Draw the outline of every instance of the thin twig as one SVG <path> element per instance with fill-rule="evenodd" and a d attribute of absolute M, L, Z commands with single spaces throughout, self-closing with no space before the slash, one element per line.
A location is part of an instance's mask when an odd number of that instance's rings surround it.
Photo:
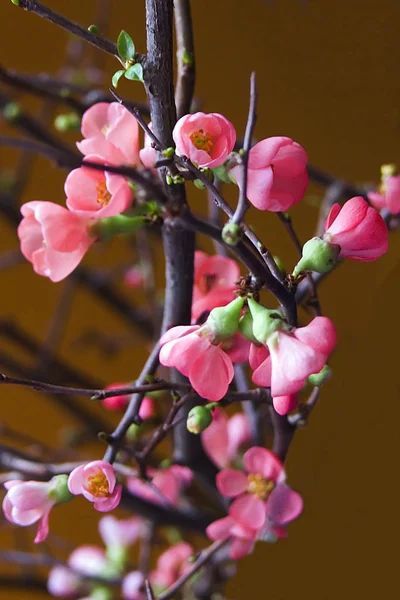
<path fill-rule="evenodd" d="M 175 0 L 174 5 L 175 27 L 177 46 L 177 78 L 175 94 L 175 100 L 178 119 L 190 112 L 194 92 L 196 71 L 192 20 L 191 13 L 191 0 Z"/>

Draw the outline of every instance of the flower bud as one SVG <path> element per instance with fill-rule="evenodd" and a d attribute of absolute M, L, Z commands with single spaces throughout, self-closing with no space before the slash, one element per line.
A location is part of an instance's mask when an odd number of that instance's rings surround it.
<path fill-rule="evenodd" d="M 57 131 L 61 132 L 65 132 L 70 131 L 79 130 L 81 125 L 81 119 L 77 113 L 71 112 L 73 113 L 61 114 L 56 117 L 54 121 L 54 126 Z"/>
<path fill-rule="evenodd" d="M 210 410 L 203 406 L 199 405 L 191 409 L 188 414 L 187 423 L 187 430 L 194 434 L 199 434 L 203 432 L 212 422 L 213 418 Z"/>
<path fill-rule="evenodd" d="M 48 494 L 48 497 L 55 501 L 56 504 L 64 503 L 72 500 L 73 496 L 70 492 L 68 488 L 68 475 L 64 474 L 60 474 L 52 478 L 50 482 L 50 486 Z"/>
<path fill-rule="evenodd" d="M 312 385 L 318 387 L 322 386 L 331 376 L 332 374 L 332 370 L 326 363 L 319 373 L 313 374 L 308 377 L 308 382 Z"/>
<path fill-rule="evenodd" d="M 262 344 L 266 344 L 267 339 L 276 331 L 284 328 L 284 323 L 283 318 L 279 310 L 269 310 L 258 304 L 253 298 L 248 298 L 248 304 L 253 320 L 253 334 L 257 341 Z"/>
<path fill-rule="evenodd" d="M 339 253 L 340 253 L 340 247 L 318 237 L 314 237 L 305 243 L 302 250 L 302 257 L 296 266 L 293 272 L 293 276 L 296 277 L 300 274 L 300 272 L 308 270 L 320 273 L 327 273 L 336 265 Z"/>
<path fill-rule="evenodd" d="M 21 108 L 19 104 L 14 102 L 9 102 L 4 106 L 2 110 L 2 114 L 4 119 L 11 122 L 17 119 L 21 114 Z"/>
<path fill-rule="evenodd" d="M 239 327 L 239 320 L 244 302 L 244 297 L 238 297 L 227 305 L 226 306 L 214 308 L 211 312 L 206 322 L 206 324 L 212 334 L 216 335 L 221 340 L 230 338 L 236 333 Z"/>
<path fill-rule="evenodd" d="M 241 238 L 241 230 L 240 226 L 234 223 L 229 222 L 224 225 L 222 232 L 222 238 L 224 242 L 228 245 L 233 246 L 237 245 Z"/>

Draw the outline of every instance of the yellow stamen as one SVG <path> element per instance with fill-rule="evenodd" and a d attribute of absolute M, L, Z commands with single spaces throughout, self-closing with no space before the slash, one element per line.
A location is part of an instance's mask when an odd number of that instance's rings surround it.
<path fill-rule="evenodd" d="M 248 477 L 249 484 L 248 487 L 248 492 L 254 494 L 259 498 L 264 501 L 268 498 L 275 486 L 275 484 L 272 480 L 264 478 L 262 474 L 249 474 Z"/>
<path fill-rule="evenodd" d="M 107 479 L 105 474 L 101 471 L 94 475 L 88 477 L 87 489 L 89 493 L 96 497 L 107 497 L 109 494 L 109 487 Z"/>
<path fill-rule="evenodd" d="M 213 148 L 214 144 L 213 138 L 210 134 L 206 132 L 202 129 L 194 132 L 189 136 L 191 141 L 196 148 L 200 150 L 204 150 L 205 152 L 210 153 Z"/>
<path fill-rule="evenodd" d="M 98 203 L 103 207 L 108 205 L 111 199 L 111 195 L 108 191 L 106 187 L 106 183 L 104 181 L 100 181 L 96 186 L 97 200 Z"/>

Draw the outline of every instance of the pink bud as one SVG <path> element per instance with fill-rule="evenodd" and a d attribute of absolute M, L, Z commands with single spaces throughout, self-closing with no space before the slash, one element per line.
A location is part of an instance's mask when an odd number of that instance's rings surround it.
<path fill-rule="evenodd" d="M 297 394 L 290 394 L 292 395 L 277 396 L 273 398 L 273 405 L 277 413 L 281 415 L 285 415 L 297 408 L 298 403 L 298 399 Z"/>
<path fill-rule="evenodd" d="M 368 192 L 368 200 L 378 209 L 387 209 L 390 214 L 395 215 L 400 214 L 400 175 L 393 176 L 389 176 L 384 178 L 383 190 Z"/>
<path fill-rule="evenodd" d="M 56 283 L 68 276 L 78 265 L 95 239 L 89 232 L 90 219 L 71 212 L 65 208 L 50 202 L 35 201 L 24 204 L 21 208 L 23 218 L 18 228 L 18 234 L 21 244 L 21 251 L 27 260 L 31 262 L 37 274 L 48 277 Z"/>
<path fill-rule="evenodd" d="M 361 197 L 354 197 L 346 202 L 342 208 L 338 203 L 333 206 L 326 221 L 324 239 L 330 243 L 340 247 L 340 257 L 363 261 L 371 261 L 378 258 L 388 250 L 388 233 L 387 228 L 380 214 Z"/>
<path fill-rule="evenodd" d="M 206 114 L 199 111 L 198 113 L 186 115 L 179 119 L 174 128 L 173 133 L 173 137 L 179 154 L 186 156 L 199 167 L 204 168 L 204 167 L 213 168 L 222 165 L 233 150 L 236 139 L 236 134 L 234 126 L 223 116 L 217 113 Z"/>
<path fill-rule="evenodd" d="M 94 503 L 94 508 L 101 512 L 107 512 L 117 507 L 120 501 L 122 492 L 122 485 L 116 485 L 116 479 L 112 465 L 102 460 L 98 460 L 76 467 L 71 473 L 68 480 L 68 486 L 71 493 L 75 495 L 81 494 L 88 500 Z"/>

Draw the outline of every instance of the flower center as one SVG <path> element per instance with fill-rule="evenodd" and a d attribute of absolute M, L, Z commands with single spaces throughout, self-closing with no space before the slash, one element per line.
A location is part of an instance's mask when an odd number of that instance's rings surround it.
<path fill-rule="evenodd" d="M 109 494 L 109 487 L 107 479 L 105 474 L 101 471 L 94 475 L 88 477 L 87 484 L 87 491 L 96 497 L 107 497 Z"/>
<path fill-rule="evenodd" d="M 196 148 L 204 151 L 208 153 L 213 149 L 214 143 L 212 136 L 208 133 L 201 129 L 194 132 L 189 136 L 191 141 Z"/>
<path fill-rule="evenodd" d="M 101 181 L 96 184 L 97 201 L 100 206 L 103 207 L 108 205 L 111 199 L 111 195 L 107 189 L 105 181 Z"/>
<path fill-rule="evenodd" d="M 101 132 L 105 137 L 109 131 L 111 128 L 112 127 L 108 124 L 106 124 L 106 126 L 105 124 L 101 130 Z"/>
<path fill-rule="evenodd" d="M 248 477 L 249 484 L 248 485 L 248 492 L 254 494 L 259 498 L 264 501 L 268 498 L 275 486 L 275 484 L 272 480 L 264 478 L 262 474 L 249 474 Z"/>

